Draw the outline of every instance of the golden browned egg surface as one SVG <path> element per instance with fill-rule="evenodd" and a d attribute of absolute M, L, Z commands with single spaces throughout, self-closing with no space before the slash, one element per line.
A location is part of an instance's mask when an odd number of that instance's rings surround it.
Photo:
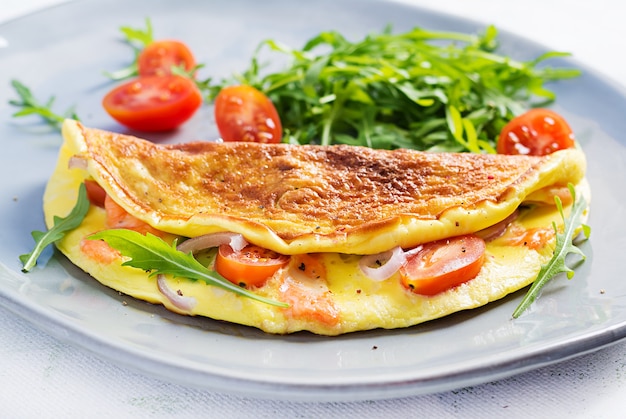
<path fill-rule="evenodd" d="M 89 173 L 130 213 L 154 226 L 176 234 L 189 233 L 197 235 L 212 231 L 237 228 L 256 232 L 251 241 L 277 251 L 288 254 L 327 250 L 349 253 L 365 253 L 364 242 L 369 252 L 388 250 L 389 243 L 379 243 L 381 234 L 391 234 L 393 243 L 406 247 L 444 237 L 449 232 L 432 228 L 433 221 L 455 224 L 457 236 L 487 226 L 493 221 L 485 217 L 483 207 L 492 205 L 501 220 L 510 214 L 528 194 L 551 184 L 564 185 L 567 181 L 578 183 L 582 175 L 572 168 L 580 164 L 580 152 L 570 150 L 545 157 L 482 155 L 463 153 L 427 153 L 409 150 L 379 150 L 350 146 L 299 146 L 279 144 L 197 142 L 173 145 L 159 145 L 130 136 L 86 128 L 76 124 L 74 135 L 81 143 L 81 155 L 89 161 Z M 540 175 L 540 171 L 550 171 L 550 175 Z M 425 228 L 430 232 L 419 234 Z M 460 218 L 454 211 L 463 213 Z"/>

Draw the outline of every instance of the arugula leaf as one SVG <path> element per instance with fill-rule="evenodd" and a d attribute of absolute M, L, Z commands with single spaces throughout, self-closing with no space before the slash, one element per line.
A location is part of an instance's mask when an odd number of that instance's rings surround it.
<path fill-rule="evenodd" d="M 559 197 L 555 195 L 555 202 L 562 218 L 564 222 L 564 231 L 560 234 L 554 221 L 553 225 L 556 235 L 556 243 L 552 258 L 548 263 L 542 266 L 536 279 L 521 302 L 513 313 L 513 318 L 518 318 L 538 297 L 541 289 L 555 276 L 560 273 L 566 273 L 568 280 L 574 277 L 574 271 L 566 265 L 566 256 L 571 253 L 578 254 L 584 262 L 586 255 L 573 243 L 574 235 L 582 226 L 582 232 L 587 240 L 590 234 L 590 226 L 581 223 L 581 218 L 583 213 L 588 206 L 583 196 L 576 200 L 574 187 L 569 183 L 568 187 L 574 201 L 572 207 L 570 215 L 567 219 L 564 217 L 562 203 Z"/>
<path fill-rule="evenodd" d="M 125 42 L 126 42 L 138 49 L 141 49 L 153 42 L 154 39 L 153 34 L 153 30 L 150 18 L 145 18 L 145 25 L 146 23 L 145 29 L 141 28 L 133 28 L 129 26 L 124 26 L 120 27 L 120 31 L 125 35 Z"/>
<path fill-rule="evenodd" d="M 101 239 L 130 259 L 124 262 L 122 266 L 129 266 L 145 270 L 151 276 L 163 274 L 186 278 L 192 280 L 198 280 L 264 303 L 281 307 L 288 307 L 288 304 L 265 298 L 235 285 L 214 271 L 210 270 L 195 259 L 191 253 L 185 253 L 177 250 L 175 243 L 171 246 L 160 238 L 149 233 L 145 235 L 131 230 L 121 229 L 113 229 L 102 231 L 88 237 L 95 240 Z"/>
<path fill-rule="evenodd" d="M 577 77 L 581 71 L 567 68 L 551 68 L 545 65 L 546 60 L 569 55 L 561 52 L 549 52 L 529 61 L 518 61 L 495 52 L 498 43 L 496 27 L 490 26 L 482 34 L 430 31 L 417 27 L 405 33 L 393 34 L 390 27 L 352 43 L 337 31 L 323 32 L 309 39 L 301 49 L 295 49 L 270 39 L 259 44 L 247 69 L 214 85 L 207 94 L 212 100 L 220 89 L 234 82 L 250 84 L 268 95 L 278 110 L 285 133 L 285 141 L 294 144 L 322 144 L 343 143 L 381 148 L 409 148 L 433 151 L 464 151 L 493 153 L 500 130 L 511 118 L 534 106 L 547 104 L 555 99 L 554 93 L 545 87 L 546 82 Z M 260 64 L 263 60 L 275 63 L 270 66 Z M 275 65 L 286 59 L 285 66 Z"/>
<path fill-rule="evenodd" d="M 153 30 L 151 22 L 149 18 L 146 18 L 145 23 L 146 24 L 145 28 L 133 28 L 129 26 L 124 26 L 120 27 L 120 30 L 124 36 L 124 42 L 133 48 L 134 52 L 134 60 L 129 65 L 122 69 L 112 72 L 104 72 L 105 76 L 116 81 L 125 79 L 139 75 L 138 72 L 137 60 L 140 53 L 145 47 L 153 42 Z"/>
<path fill-rule="evenodd" d="M 78 193 L 78 197 L 75 205 L 69 214 L 64 218 L 56 216 L 53 219 L 53 227 L 46 232 L 38 231 L 33 231 L 31 234 L 36 242 L 36 244 L 32 252 L 19 256 L 20 260 L 23 264 L 22 272 L 29 272 L 36 264 L 39 257 L 44 249 L 49 245 L 63 238 L 66 233 L 78 227 L 82 222 L 90 206 L 90 202 L 87 196 L 86 188 L 83 182 L 80 187 Z"/>
<path fill-rule="evenodd" d="M 214 88 L 212 84 L 212 78 L 210 77 L 203 79 L 198 78 L 197 74 L 199 70 L 205 67 L 204 64 L 197 64 L 189 71 L 184 68 L 184 65 L 176 66 L 171 67 L 172 74 L 180 76 L 185 77 L 195 82 L 196 85 L 201 92 L 210 91 Z"/>
<path fill-rule="evenodd" d="M 49 125 L 59 130 L 64 120 L 68 118 L 79 120 L 73 108 L 68 109 L 64 114 L 57 114 L 52 109 L 55 98 L 53 95 L 42 105 L 34 96 L 29 88 L 19 81 L 14 79 L 10 82 L 20 99 L 18 100 L 9 100 L 9 104 L 21 108 L 18 112 L 14 113 L 12 117 L 22 117 L 32 115 L 38 115 Z"/>

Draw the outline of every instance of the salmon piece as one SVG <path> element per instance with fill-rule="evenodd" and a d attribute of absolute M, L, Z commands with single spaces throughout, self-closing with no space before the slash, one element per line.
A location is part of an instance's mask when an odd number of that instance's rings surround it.
<path fill-rule="evenodd" d="M 291 306 L 286 309 L 286 313 L 290 318 L 308 320 L 317 323 L 322 323 L 333 327 L 339 323 L 339 311 L 336 307 L 326 283 L 326 269 L 318 256 L 314 254 L 292 256 L 290 268 L 285 270 L 282 283 L 279 288 L 281 301 L 287 302 Z"/>
<path fill-rule="evenodd" d="M 93 259 L 103 264 L 110 264 L 120 259 L 121 255 L 119 251 L 111 247 L 105 242 L 101 240 L 92 240 L 88 238 L 83 238 L 80 243 L 81 252 Z"/>
<path fill-rule="evenodd" d="M 518 246 L 524 246 L 534 250 L 541 249 L 553 240 L 555 236 L 555 230 L 551 227 L 533 228 L 527 229 L 517 226 L 512 226 L 507 232 L 504 237 L 506 241 L 507 245 Z"/>
<path fill-rule="evenodd" d="M 162 236 L 162 232 L 153 228 L 150 225 L 128 213 L 125 209 L 118 204 L 107 194 L 104 201 L 104 206 L 106 213 L 106 223 L 109 228 L 114 229 L 130 229 L 141 233 L 145 235 L 148 232 L 157 236 Z"/>
<path fill-rule="evenodd" d="M 113 200 L 109 195 L 105 196 L 103 205 L 106 212 L 106 226 L 112 229 L 128 229 L 136 231 L 142 234 L 150 233 L 159 237 L 163 237 L 164 233 L 155 229 L 148 224 L 138 219 L 130 214 Z M 88 256 L 104 264 L 109 264 L 119 259 L 121 256 L 120 252 L 112 248 L 105 242 L 101 240 L 91 240 L 85 237 L 80 244 L 81 251 Z"/>

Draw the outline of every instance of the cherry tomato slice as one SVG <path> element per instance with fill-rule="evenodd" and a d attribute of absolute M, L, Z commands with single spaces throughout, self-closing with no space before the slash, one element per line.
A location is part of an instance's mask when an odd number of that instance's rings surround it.
<path fill-rule="evenodd" d="M 157 76 L 141 77 L 125 83 L 115 88 L 106 95 L 103 100 L 103 106 L 108 113 L 120 123 L 132 129 L 148 132 L 167 131 L 174 129 L 190 118 L 202 104 L 202 97 L 201 93 L 192 80 L 181 76 L 169 75 L 171 76 Z"/>
<path fill-rule="evenodd" d="M 507 124 L 501 132 L 496 147 L 498 154 L 516 154 L 540 156 L 550 154 L 558 150 L 575 147 L 575 140 L 573 131 L 564 118 L 558 114 L 548 109 L 536 108 L 514 118 Z"/>
<path fill-rule="evenodd" d="M 223 88 L 215 98 L 214 107 L 215 121 L 223 141 L 243 141 L 265 143 L 279 143 L 282 138 L 282 125 L 276 109 L 270 99 L 262 92 L 248 85 L 239 85 Z"/>
<path fill-rule="evenodd" d="M 466 235 L 424 244 L 421 250 L 415 254 L 410 256 L 405 264 L 400 270 L 401 279 L 404 286 L 418 294 L 432 296 L 440 293 L 473 279 L 479 272 L 484 262 L 486 246 L 484 240 L 474 235 Z"/>
<path fill-rule="evenodd" d="M 249 245 L 245 247 L 240 251 L 236 252 L 228 245 L 222 245 L 219 248 L 215 263 L 215 270 L 225 278 L 234 283 L 243 287 L 260 286 L 278 270 L 289 262 L 289 257 L 255 245 Z"/>
<path fill-rule="evenodd" d="M 196 63 L 195 59 L 190 49 L 182 42 L 175 40 L 162 40 L 153 42 L 143 49 L 137 58 L 138 72 L 139 76 L 163 76 L 172 74 L 172 67 L 183 67 L 186 71 L 190 71 L 195 67 Z"/>

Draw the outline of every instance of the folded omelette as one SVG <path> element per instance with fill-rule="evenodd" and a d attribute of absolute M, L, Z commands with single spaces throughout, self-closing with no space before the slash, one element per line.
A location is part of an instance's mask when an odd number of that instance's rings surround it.
<path fill-rule="evenodd" d="M 51 228 L 54 216 L 67 216 L 76 201 L 80 184 L 95 181 L 112 203 L 106 208 L 92 204 L 82 224 L 55 244 L 75 264 L 104 285 L 181 314 L 196 315 L 256 327 L 270 333 L 283 334 L 306 330 L 324 336 L 378 328 L 402 328 L 488 304 L 530 284 L 551 256 L 555 243 L 553 221 L 558 227 L 564 223 L 554 202 L 554 194 L 561 196 L 566 214 L 570 208 L 567 185 L 574 185 L 578 194 L 588 196 L 584 154 L 579 149 L 567 149 L 542 157 L 419 152 L 411 150 L 380 150 L 351 146 L 309 146 L 277 144 L 202 142 L 161 145 L 130 136 L 89 128 L 69 119 L 63 126 L 64 142 L 44 196 L 45 223 Z M 251 292 L 276 301 L 286 302 L 286 306 L 269 305 L 203 282 L 177 277 L 156 278 L 143 270 L 123 265 L 124 257 L 95 246 L 89 236 L 103 230 L 128 226 L 111 223 L 111 206 L 143 227 L 134 230 L 157 235 L 170 243 L 227 232 L 234 233 L 250 243 L 289 258 L 289 262 L 259 285 L 248 287 Z M 363 258 L 402 249 L 404 253 L 432 243 L 470 235 L 484 240 L 485 250 L 480 269 L 470 280 L 428 296 L 415 292 L 394 272 L 384 279 L 372 279 L 363 269 Z M 319 266 L 316 276 L 300 276 L 299 269 L 313 259 Z M 209 266 L 214 262 L 209 248 L 206 259 Z"/>

